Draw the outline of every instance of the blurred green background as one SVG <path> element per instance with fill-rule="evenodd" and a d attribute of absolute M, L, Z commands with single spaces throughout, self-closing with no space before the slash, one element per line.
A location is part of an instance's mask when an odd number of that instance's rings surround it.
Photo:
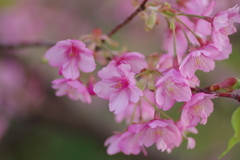
<path fill-rule="evenodd" d="M 0 143 L 0 160 L 80 160 L 84 159 L 89 160 L 101 159 L 106 160 L 139 160 L 144 159 L 153 160 L 157 159 L 166 160 L 215 160 L 227 147 L 228 141 L 234 133 L 230 122 L 232 113 L 240 104 L 232 99 L 220 98 L 214 100 L 214 111 L 209 118 L 206 125 L 198 125 L 199 134 L 190 136 L 196 139 L 196 147 L 192 150 L 186 150 L 187 144 L 185 140 L 179 148 L 174 148 L 171 154 L 159 152 L 154 145 L 146 150 L 150 153 L 145 157 L 141 154 L 137 156 L 127 156 L 121 153 L 112 156 L 106 155 L 106 147 L 103 146 L 105 140 L 112 135 L 112 131 L 120 131 L 124 129 L 125 124 L 115 124 L 113 114 L 108 111 L 108 103 L 93 96 L 93 103 L 89 105 L 84 104 L 79 101 L 75 102 L 70 100 L 66 97 L 55 97 L 53 88 L 51 90 L 51 81 L 59 77 L 56 68 L 52 68 L 47 64 L 41 64 L 40 60 L 48 48 L 41 47 L 16 50 L 0 51 L 1 55 L 0 58 L 6 56 L 13 57 L 27 68 L 33 69 L 38 76 L 43 86 L 42 89 L 45 95 L 38 107 L 27 114 L 21 114 L 12 120 L 9 127 Z M 95 28 L 101 28 L 104 33 L 108 33 L 111 29 L 124 20 L 134 9 L 131 5 L 129 0 L 48 0 L 0 0 L 0 42 L 7 44 L 22 42 L 41 41 L 54 42 L 66 39 L 78 39 L 81 35 L 90 33 Z M 160 24 L 147 34 L 144 29 L 144 22 L 137 16 L 133 21 L 116 34 L 112 38 L 120 42 L 121 46 L 127 46 L 129 50 L 139 52 L 147 55 L 153 52 L 160 52 L 164 22 L 160 21 Z M 239 66 L 240 68 L 240 31 L 230 37 L 233 45 L 233 51 L 229 59 L 216 63 L 216 69 L 208 73 L 204 73 L 198 70 L 197 74 L 203 87 L 220 82 L 229 77 L 240 77 Z M 221 160 L 240 160 L 240 145 L 238 144 Z M 225 10 L 234 5 L 237 1 L 230 1 L 218 0 L 218 10 Z M 174 114 L 176 119 L 181 113 L 176 114 L 180 106 L 176 106 L 169 114 Z M 239 25 L 236 25 L 239 31 Z"/>

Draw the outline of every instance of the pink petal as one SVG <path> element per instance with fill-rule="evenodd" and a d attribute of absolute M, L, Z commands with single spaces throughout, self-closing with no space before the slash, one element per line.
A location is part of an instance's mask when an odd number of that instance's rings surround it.
<path fill-rule="evenodd" d="M 195 147 L 196 143 L 194 139 L 190 137 L 187 138 L 188 142 L 187 149 L 193 149 Z"/>
<path fill-rule="evenodd" d="M 121 77 L 121 76 L 118 72 L 116 67 L 111 65 L 106 67 L 105 67 L 101 70 L 98 72 L 98 76 L 102 79 L 104 80 L 107 79 L 112 79 L 112 77 Z"/>
<path fill-rule="evenodd" d="M 133 87 L 129 87 L 130 93 L 130 101 L 134 103 L 137 103 L 138 102 L 140 97 L 138 96 L 143 96 L 143 94 L 141 90 L 137 87 L 135 86 L 131 86 Z"/>
<path fill-rule="evenodd" d="M 80 54 L 80 61 L 78 62 L 78 66 L 80 69 L 82 71 L 86 73 L 87 73 L 91 72 L 95 70 L 96 66 L 93 56 L 87 56 L 83 54 Z"/>
<path fill-rule="evenodd" d="M 157 149 L 162 151 L 163 152 L 167 149 L 167 145 L 163 139 L 164 138 L 159 138 L 157 142 L 156 143 Z"/>
<path fill-rule="evenodd" d="M 56 46 L 58 45 L 54 46 L 47 51 L 45 55 L 45 57 L 49 62 L 50 65 L 54 67 L 61 67 L 63 63 L 67 61 L 67 57 L 66 59 L 65 54 L 68 48 L 64 48 L 63 46 Z"/>
<path fill-rule="evenodd" d="M 175 100 L 178 102 L 186 102 L 190 100 L 192 95 L 192 93 L 190 87 L 185 87 L 179 84 L 176 84 L 176 85 L 178 89 L 177 93 L 175 94 L 174 95 Z"/>
<path fill-rule="evenodd" d="M 73 61 L 67 62 L 63 65 L 62 73 L 63 75 L 66 79 L 73 79 L 73 80 L 78 78 L 80 74 L 77 66 L 75 63 L 75 61 L 71 60 Z"/>
<path fill-rule="evenodd" d="M 159 86 L 156 90 L 155 97 L 156 97 L 156 101 L 158 105 L 162 105 L 164 103 L 164 99 L 163 92 L 164 88 L 162 85 L 160 88 Z"/>
<path fill-rule="evenodd" d="M 109 99 L 111 95 L 115 92 L 115 89 L 108 86 L 112 85 L 111 84 L 101 81 L 97 82 L 94 86 L 93 91 L 101 98 L 105 99 Z"/>
<path fill-rule="evenodd" d="M 109 101 L 109 108 L 112 113 L 113 110 L 115 114 L 117 114 L 123 111 L 124 111 L 127 106 L 129 102 L 129 98 L 128 94 L 124 91 L 123 91 L 119 93 L 115 93 L 110 96 Z"/>

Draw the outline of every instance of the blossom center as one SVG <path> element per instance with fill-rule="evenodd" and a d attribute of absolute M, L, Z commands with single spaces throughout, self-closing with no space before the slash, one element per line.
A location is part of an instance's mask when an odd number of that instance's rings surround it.
<path fill-rule="evenodd" d="M 178 93 L 176 92 L 179 90 L 175 84 L 176 83 L 172 82 L 170 79 L 164 82 L 165 88 L 165 90 L 168 96 L 172 97 L 174 99 L 173 95 Z"/>
<path fill-rule="evenodd" d="M 74 95 L 75 93 L 76 88 L 74 88 L 70 86 L 68 86 L 66 90 L 66 93 Z"/>
<path fill-rule="evenodd" d="M 203 57 L 201 56 L 197 57 L 192 57 L 193 62 L 192 60 L 192 66 L 196 67 L 194 68 L 197 69 L 200 67 L 206 66 L 206 63 Z"/>
<path fill-rule="evenodd" d="M 70 58 L 73 58 L 78 59 L 79 57 L 79 49 L 73 46 L 68 54 L 69 59 Z"/>
<path fill-rule="evenodd" d="M 197 103 L 197 104 L 193 106 L 192 110 L 194 115 L 198 116 L 204 109 L 203 105 L 201 103 Z"/>
<path fill-rule="evenodd" d="M 124 78 L 114 77 L 115 84 L 109 87 L 115 88 L 118 92 L 119 92 L 127 88 L 129 84 L 128 81 Z"/>

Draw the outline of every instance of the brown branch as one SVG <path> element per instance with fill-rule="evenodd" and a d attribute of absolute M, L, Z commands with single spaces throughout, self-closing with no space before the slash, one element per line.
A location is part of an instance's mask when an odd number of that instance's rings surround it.
<path fill-rule="evenodd" d="M 138 13 L 144 10 L 145 10 L 145 4 L 146 4 L 148 0 L 143 0 L 143 1 L 137 9 L 128 17 L 121 23 L 114 28 L 114 29 L 110 31 L 107 35 L 110 37 L 114 34 L 120 29 L 122 28 L 127 24 L 136 16 L 137 16 Z"/>
<path fill-rule="evenodd" d="M 222 93 L 209 91 L 208 89 L 204 88 L 205 89 L 199 88 L 191 88 L 191 91 L 195 93 L 200 93 L 213 94 L 219 97 L 223 97 L 230 98 L 237 100 L 239 103 L 240 101 L 240 96 L 239 94 L 227 93 Z"/>

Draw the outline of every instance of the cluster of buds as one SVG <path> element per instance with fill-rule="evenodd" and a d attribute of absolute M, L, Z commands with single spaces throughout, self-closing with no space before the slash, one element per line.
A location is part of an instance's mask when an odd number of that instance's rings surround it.
<path fill-rule="evenodd" d="M 227 59 L 232 51 L 232 47 L 228 35 L 237 31 L 233 24 L 235 22 L 240 23 L 239 6 L 235 6 L 225 11 L 220 12 L 212 17 L 208 16 L 213 12 L 214 1 L 208 2 L 208 0 L 181 0 L 169 3 L 155 2 L 147 4 L 144 11 L 139 15 L 146 21 L 146 29 L 151 30 L 158 21 L 158 15 L 163 15 L 169 25 L 165 33 L 163 47 L 165 54 L 160 55 L 156 53 L 149 55 L 147 60 L 143 54 L 137 52 L 121 51 L 111 51 L 104 43 L 111 40 L 96 29 L 92 35 L 84 36 L 90 44 L 88 49 L 82 41 L 76 40 L 70 40 L 60 41 L 45 54 L 45 57 L 51 66 L 59 68 L 59 74 L 65 77 L 53 81 L 53 88 L 58 90 L 55 95 L 59 96 L 68 95 L 71 99 L 75 100 L 79 99 L 83 102 L 91 103 L 91 99 L 90 95 L 96 95 L 105 100 L 109 100 L 109 110 L 115 114 L 117 122 L 126 121 L 127 126 L 125 130 L 121 132 L 115 132 L 114 135 L 106 140 L 105 145 L 108 146 L 107 153 L 112 154 L 120 152 L 127 154 L 139 154 L 142 150 L 145 155 L 147 153 L 144 147 L 148 147 L 156 143 L 157 149 L 163 151 L 171 152 L 172 149 L 179 146 L 185 137 L 188 141 L 188 149 L 194 148 L 196 143 L 194 139 L 186 136 L 188 132 L 196 134 L 199 133 L 195 127 L 199 124 L 205 125 L 209 116 L 213 111 L 213 102 L 210 100 L 216 98 L 220 95 L 213 93 L 221 88 L 230 91 L 240 88 L 232 88 L 238 81 L 234 78 L 225 82 L 211 86 L 207 92 L 192 92 L 193 88 L 199 87 L 200 81 L 195 74 L 198 69 L 207 72 L 214 70 L 216 60 L 220 60 Z M 91 74 L 88 88 L 81 82 L 79 69 L 83 72 L 88 73 L 94 71 L 96 66 L 95 61 L 102 62 L 103 57 L 111 61 L 98 72 L 98 76 L 101 80 L 95 84 L 95 78 Z M 164 112 L 174 107 L 175 102 L 184 102 L 181 111 L 181 118 L 175 121 Z M 109 54 L 104 57 L 99 48 L 105 49 Z"/>

